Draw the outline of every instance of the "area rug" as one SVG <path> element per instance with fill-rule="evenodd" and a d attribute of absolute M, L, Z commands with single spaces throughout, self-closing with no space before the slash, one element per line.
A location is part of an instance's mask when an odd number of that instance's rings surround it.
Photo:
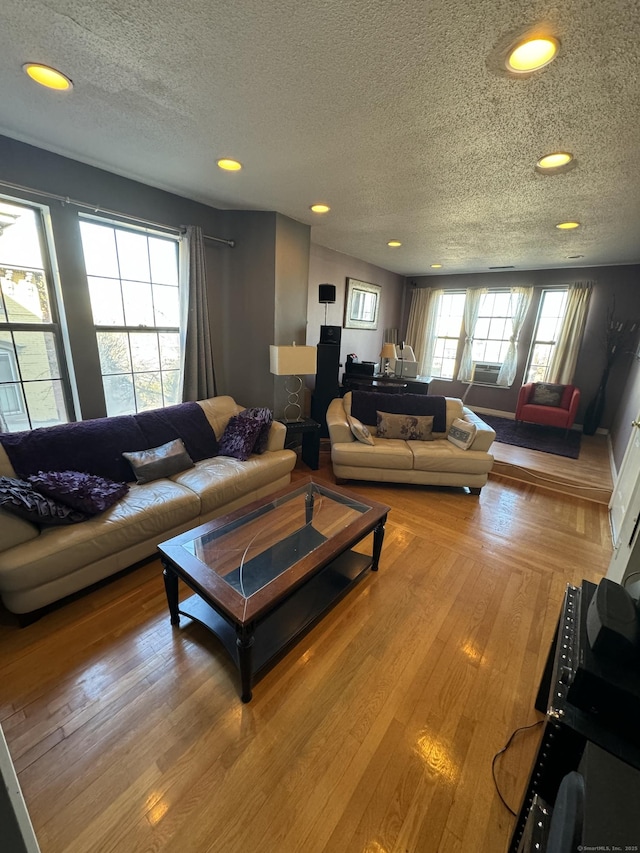
<path fill-rule="evenodd" d="M 533 450 L 540 451 L 575 459 L 579 457 L 582 433 L 571 429 L 565 439 L 565 430 L 556 428 L 532 424 L 520 423 L 516 426 L 516 421 L 486 414 L 478 415 L 496 431 L 496 441 Z"/>

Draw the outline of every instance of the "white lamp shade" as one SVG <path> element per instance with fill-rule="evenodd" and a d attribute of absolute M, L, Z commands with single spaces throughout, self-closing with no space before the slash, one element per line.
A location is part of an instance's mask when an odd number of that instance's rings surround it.
<path fill-rule="evenodd" d="M 317 365 L 316 347 L 310 346 L 280 346 L 270 345 L 270 372 L 275 375 L 298 375 L 315 374 Z"/>

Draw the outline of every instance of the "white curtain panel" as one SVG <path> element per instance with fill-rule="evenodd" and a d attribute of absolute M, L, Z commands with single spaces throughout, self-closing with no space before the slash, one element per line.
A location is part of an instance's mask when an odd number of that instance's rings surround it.
<path fill-rule="evenodd" d="M 200 400 L 215 396 L 216 387 L 211 336 L 210 332 L 204 242 L 201 228 L 197 226 L 189 226 L 186 231 L 186 236 L 181 242 L 181 312 L 182 398 L 183 402 Z"/>
<path fill-rule="evenodd" d="M 510 292 L 510 301 L 512 329 L 507 352 L 497 378 L 497 385 L 504 386 L 511 386 L 515 378 L 517 369 L 517 344 L 522 327 L 531 303 L 533 292 L 533 287 L 511 287 Z"/>
<path fill-rule="evenodd" d="M 473 373 L 472 349 L 476 325 L 477 323 L 481 297 L 488 292 L 487 288 L 474 288 L 466 290 L 466 295 L 463 318 L 464 322 L 465 338 L 465 343 L 461 361 L 461 365 L 457 377 L 458 380 L 468 382 L 472 381 Z"/>
<path fill-rule="evenodd" d="M 592 292 L 593 282 L 576 282 L 568 289 L 567 306 L 563 323 L 546 372 L 546 381 L 559 384 L 572 384 L 578 356 L 583 336 Z"/>
<path fill-rule="evenodd" d="M 418 367 L 418 373 L 422 376 L 430 376 L 431 374 L 435 344 L 435 329 L 441 296 L 443 291 L 430 288 L 416 288 L 413 292 L 408 321 L 406 338 L 409 345 L 413 347 Z"/>

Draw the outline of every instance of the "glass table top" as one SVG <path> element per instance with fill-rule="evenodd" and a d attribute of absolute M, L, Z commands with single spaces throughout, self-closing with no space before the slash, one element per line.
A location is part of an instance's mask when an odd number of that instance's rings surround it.
<path fill-rule="evenodd" d="M 195 529 L 193 538 L 181 536 L 181 549 L 212 571 L 243 598 L 247 599 L 271 583 L 326 542 L 343 532 L 373 507 L 362 500 L 333 490 L 328 486 L 315 482 L 308 482 L 246 514 L 215 529 L 203 532 L 203 527 Z"/>

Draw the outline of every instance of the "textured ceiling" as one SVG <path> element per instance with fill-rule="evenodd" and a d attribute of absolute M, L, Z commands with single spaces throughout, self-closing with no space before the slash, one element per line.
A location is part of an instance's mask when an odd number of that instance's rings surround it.
<path fill-rule="evenodd" d="M 442 273 L 483 271 L 492 266 L 512 265 L 519 269 L 640 262 L 640 5 L 637 0 L 566 0 L 562 4 L 513 0 L 256 0 L 186 0 L 181 5 L 158 0 L 3 0 L 0 36 L 0 133 L 218 207 L 275 210 L 312 226 L 312 241 L 403 274 L 429 273 L 431 263 L 443 263 Z M 546 20 L 562 43 L 557 60 L 537 74 L 517 80 L 489 70 L 498 45 L 512 35 Z M 72 93 L 54 94 L 33 84 L 20 69 L 25 61 L 43 61 L 65 72 L 75 81 Z M 573 151 L 579 166 L 553 178 L 533 171 L 539 156 L 557 149 Z M 235 157 L 245 165 L 240 173 L 222 173 L 214 163 L 219 156 Z M 308 211 L 314 201 L 326 201 L 333 209 L 322 218 Z M 558 232 L 555 223 L 574 218 L 583 224 L 574 232 Z M 391 237 L 403 241 L 399 250 L 386 247 Z"/>

